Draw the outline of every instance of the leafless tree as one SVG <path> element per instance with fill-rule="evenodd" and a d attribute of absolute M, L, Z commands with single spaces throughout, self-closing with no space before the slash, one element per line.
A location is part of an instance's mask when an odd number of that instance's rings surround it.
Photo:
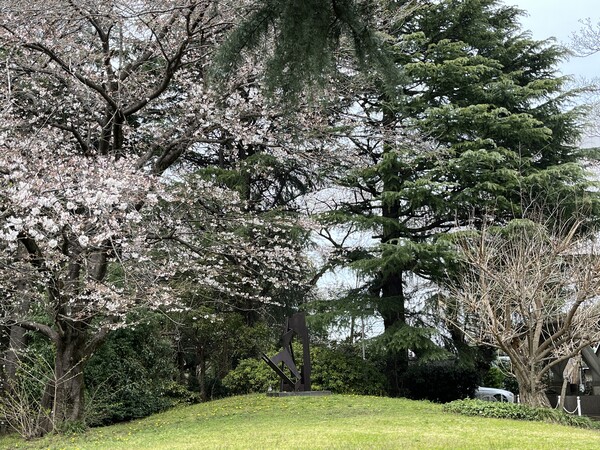
<path fill-rule="evenodd" d="M 510 358 L 514 375 L 518 381 L 520 396 L 524 403 L 536 406 L 549 406 L 544 390 L 544 381 L 553 367 L 579 354 L 583 348 L 600 340 L 600 261 L 598 250 L 589 236 L 579 236 L 580 222 L 562 230 L 550 231 L 546 225 L 523 219 L 511 223 L 503 229 L 488 229 L 459 239 L 459 245 L 466 269 L 450 290 L 449 301 L 455 302 L 461 316 L 461 327 L 474 343 L 487 344 L 500 350 Z"/>

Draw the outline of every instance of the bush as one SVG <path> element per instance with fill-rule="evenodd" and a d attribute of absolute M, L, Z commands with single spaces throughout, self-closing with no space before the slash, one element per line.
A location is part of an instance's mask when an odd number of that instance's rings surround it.
<path fill-rule="evenodd" d="M 362 359 L 353 347 L 343 346 L 337 348 L 315 347 L 311 348 L 312 362 L 312 390 L 329 390 L 338 394 L 383 395 L 387 392 L 387 380 L 385 376 L 371 361 Z"/>
<path fill-rule="evenodd" d="M 521 404 L 502 402 L 490 402 L 474 399 L 467 399 L 454 401 L 443 406 L 443 411 L 471 416 L 476 416 L 488 418 L 500 418 L 533 421 L 540 421 L 584 428 L 600 429 L 600 423 L 594 421 L 587 417 L 573 416 L 557 410 L 548 408 L 536 408 Z"/>
<path fill-rule="evenodd" d="M 495 388 L 504 389 L 504 381 L 506 377 L 502 371 L 499 368 L 492 366 L 484 376 L 483 375 L 482 385 L 488 387 Z"/>
<path fill-rule="evenodd" d="M 370 362 L 359 357 L 351 347 L 334 349 L 322 347 L 311 347 L 311 354 L 312 369 L 311 378 L 313 390 L 330 390 L 335 393 L 348 394 L 381 395 L 385 393 L 386 381 L 385 376 Z M 256 359 L 246 359 L 239 362 L 237 367 L 226 375 L 223 380 L 223 384 L 228 390 L 231 395 L 236 395 L 257 392 L 266 392 L 270 386 L 276 390 L 279 385 L 279 379 L 273 370 L 263 361 Z M 296 349 L 296 354 L 301 354 L 300 349 Z"/>
<path fill-rule="evenodd" d="M 405 374 L 405 384 L 410 398 L 421 400 L 424 399 L 440 403 L 446 403 L 455 400 L 473 397 L 475 390 L 481 383 L 481 378 L 477 369 L 462 365 L 456 360 L 448 360 L 436 361 L 411 365 Z"/>
<path fill-rule="evenodd" d="M 250 393 L 267 392 L 270 386 L 273 390 L 278 390 L 279 379 L 273 370 L 264 362 L 258 359 L 249 358 L 240 361 L 236 368 L 228 373 L 223 379 L 222 383 L 230 395 L 241 395 Z"/>
<path fill-rule="evenodd" d="M 126 328 L 115 331 L 91 358 L 85 371 L 85 378 L 87 391 L 86 422 L 91 426 L 105 425 L 121 421 L 144 417 L 167 408 L 180 401 L 193 400 L 184 389 L 179 389 L 172 381 L 175 371 L 173 359 L 173 349 L 169 340 L 161 336 L 160 325 L 156 316 L 149 314 L 133 328 Z"/>
<path fill-rule="evenodd" d="M 505 371 L 498 367 L 492 366 L 484 376 L 483 375 L 482 386 L 504 389 L 514 393 L 518 393 L 518 384 L 514 376 L 507 375 Z"/>

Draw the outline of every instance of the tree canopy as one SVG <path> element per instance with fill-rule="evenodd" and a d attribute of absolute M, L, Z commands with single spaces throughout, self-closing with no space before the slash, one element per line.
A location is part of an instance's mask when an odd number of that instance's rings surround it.
<path fill-rule="evenodd" d="M 418 332 L 421 327 L 438 326 L 436 313 L 421 306 L 427 295 L 422 288 L 412 300 L 407 294 L 412 284 L 426 280 L 442 286 L 456 271 L 454 249 L 449 232 L 466 228 L 506 223 L 525 214 L 528 209 L 545 208 L 550 218 L 558 207 L 562 217 L 574 217 L 583 210 L 589 223 L 597 221 L 598 199 L 585 170 L 580 164 L 582 154 L 577 146 L 579 134 L 577 109 L 569 109 L 569 99 L 575 94 L 562 91 L 565 79 L 555 74 L 555 66 L 566 51 L 549 42 L 534 41 L 516 26 L 521 11 L 492 0 L 424 2 L 417 13 L 399 23 L 389 23 L 389 36 L 394 36 L 395 57 L 405 76 L 400 100 L 388 98 L 372 87 L 379 85 L 376 78 L 371 85 L 356 83 L 358 90 L 349 90 L 348 110 L 360 112 L 363 123 L 346 150 L 364 156 L 363 166 L 350 169 L 340 185 L 356 194 L 329 215 L 329 222 L 352 224 L 358 228 L 372 230 L 379 243 L 370 246 L 353 265 L 367 275 L 364 292 L 369 292 L 389 334 L 387 347 L 420 353 L 428 349 Z M 457 330 L 449 330 L 448 348 L 455 352 L 463 346 L 463 335 Z M 390 368 L 389 374 L 406 367 L 406 353 L 399 368 Z M 411 301 L 420 306 L 416 311 L 407 307 Z M 408 332 L 410 326 L 418 326 L 416 332 Z"/>
<path fill-rule="evenodd" d="M 149 385 L 134 392 L 166 392 L 191 400 L 227 392 L 221 381 L 235 366 L 275 340 L 284 317 L 297 310 L 328 309 L 328 318 L 347 307 L 354 329 L 357 310 L 380 319 L 385 333 L 369 342 L 362 335 L 362 354 L 387 377 L 389 395 L 408 394 L 408 359 L 457 358 L 440 365 L 452 370 L 479 371 L 483 361 L 466 331 L 461 300 L 439 302 L 466 270 L 455 240 L 464 233 L 509 226 L 533 210 L 546 222 L 592 230 L 598 219 L 598 194 L 584 167 L 586 154 L 578 146 L 581 111 L 569 104 L 574 95 L 554 69 L 566 52 L 551 41 L 536 41 L 518 27 L 519 10 L 494 0 L 389 1 L 385 0 L 263 1 L 184 0 L 138 1 L 32 1 L 8 0 L 0 6 L 0 340 L 2 359 L 0 409 L 13 417 L 40 410 L 21 431 L 29 437 L 86 420 L 85 400 L 90 388 L 109 381 L 100 361 L 121 345 L 127 362 L 113 380 L 124 380 L 136 368 Z M 352 293 L 336 292 L 336 301 L 315 303 L 317 281 L 331 266 L 358 270 L 360 283 Z M 121 404 L 118 414 L 93 419 L 97 424 L 161 407 L 166 401 Z M 129 347 L 137 345 L 140 328 L 158 338 L 139 355 Z M 155 354 L 170 354 L 173 358 L 159 370 L 148 368 Z M 324 331 L 314 340 L 331 347 L 331 338 Z M 31 380 L 35 366 L 47 375 Z M 316 240 L 319 233 L 329 241 L 328 247 Z M 3 399 L 22 399 L 27 408 Z"/>

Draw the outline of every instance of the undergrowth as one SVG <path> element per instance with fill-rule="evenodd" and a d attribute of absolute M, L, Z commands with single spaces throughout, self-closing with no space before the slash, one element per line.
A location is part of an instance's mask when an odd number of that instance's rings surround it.
<path fill-rule="evenodd" d="M 521 404 L 502 402 L 492 402 L 473 399 L 466 399 L 464 400 L 457 400 L 443 405 L 443 411 L 448 412 L 471 416 L 478 416 L 488 418 L 500 418 L 533 421 L 541 421 L 549 423 L 555 423 L 589 429 L 596 429 L 600 430 L 600 422 L 596 422 L 587 417 L 575 416 L 553 409 L 547 408 L 537 408 Z"/>

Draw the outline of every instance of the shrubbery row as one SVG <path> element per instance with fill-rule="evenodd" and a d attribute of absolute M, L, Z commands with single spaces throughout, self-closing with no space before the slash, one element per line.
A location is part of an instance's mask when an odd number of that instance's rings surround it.
<path fill-rule="evenodd" d="M 457 400 L 443 405 L 443 411 L 448 412 L 471 416 L 476 416 L 488 418 L 500 418 L 533 421 L 540 421 L 560 424 L 592 429 L 600 429 L 600 423 L 594 421 L 587 417 L 573 416 L 554 409 L 546 408 L 536 408 L 521 404 L 502 402 L 489 402 L 473 399 L 466 399 L 464 400 Z"/>

